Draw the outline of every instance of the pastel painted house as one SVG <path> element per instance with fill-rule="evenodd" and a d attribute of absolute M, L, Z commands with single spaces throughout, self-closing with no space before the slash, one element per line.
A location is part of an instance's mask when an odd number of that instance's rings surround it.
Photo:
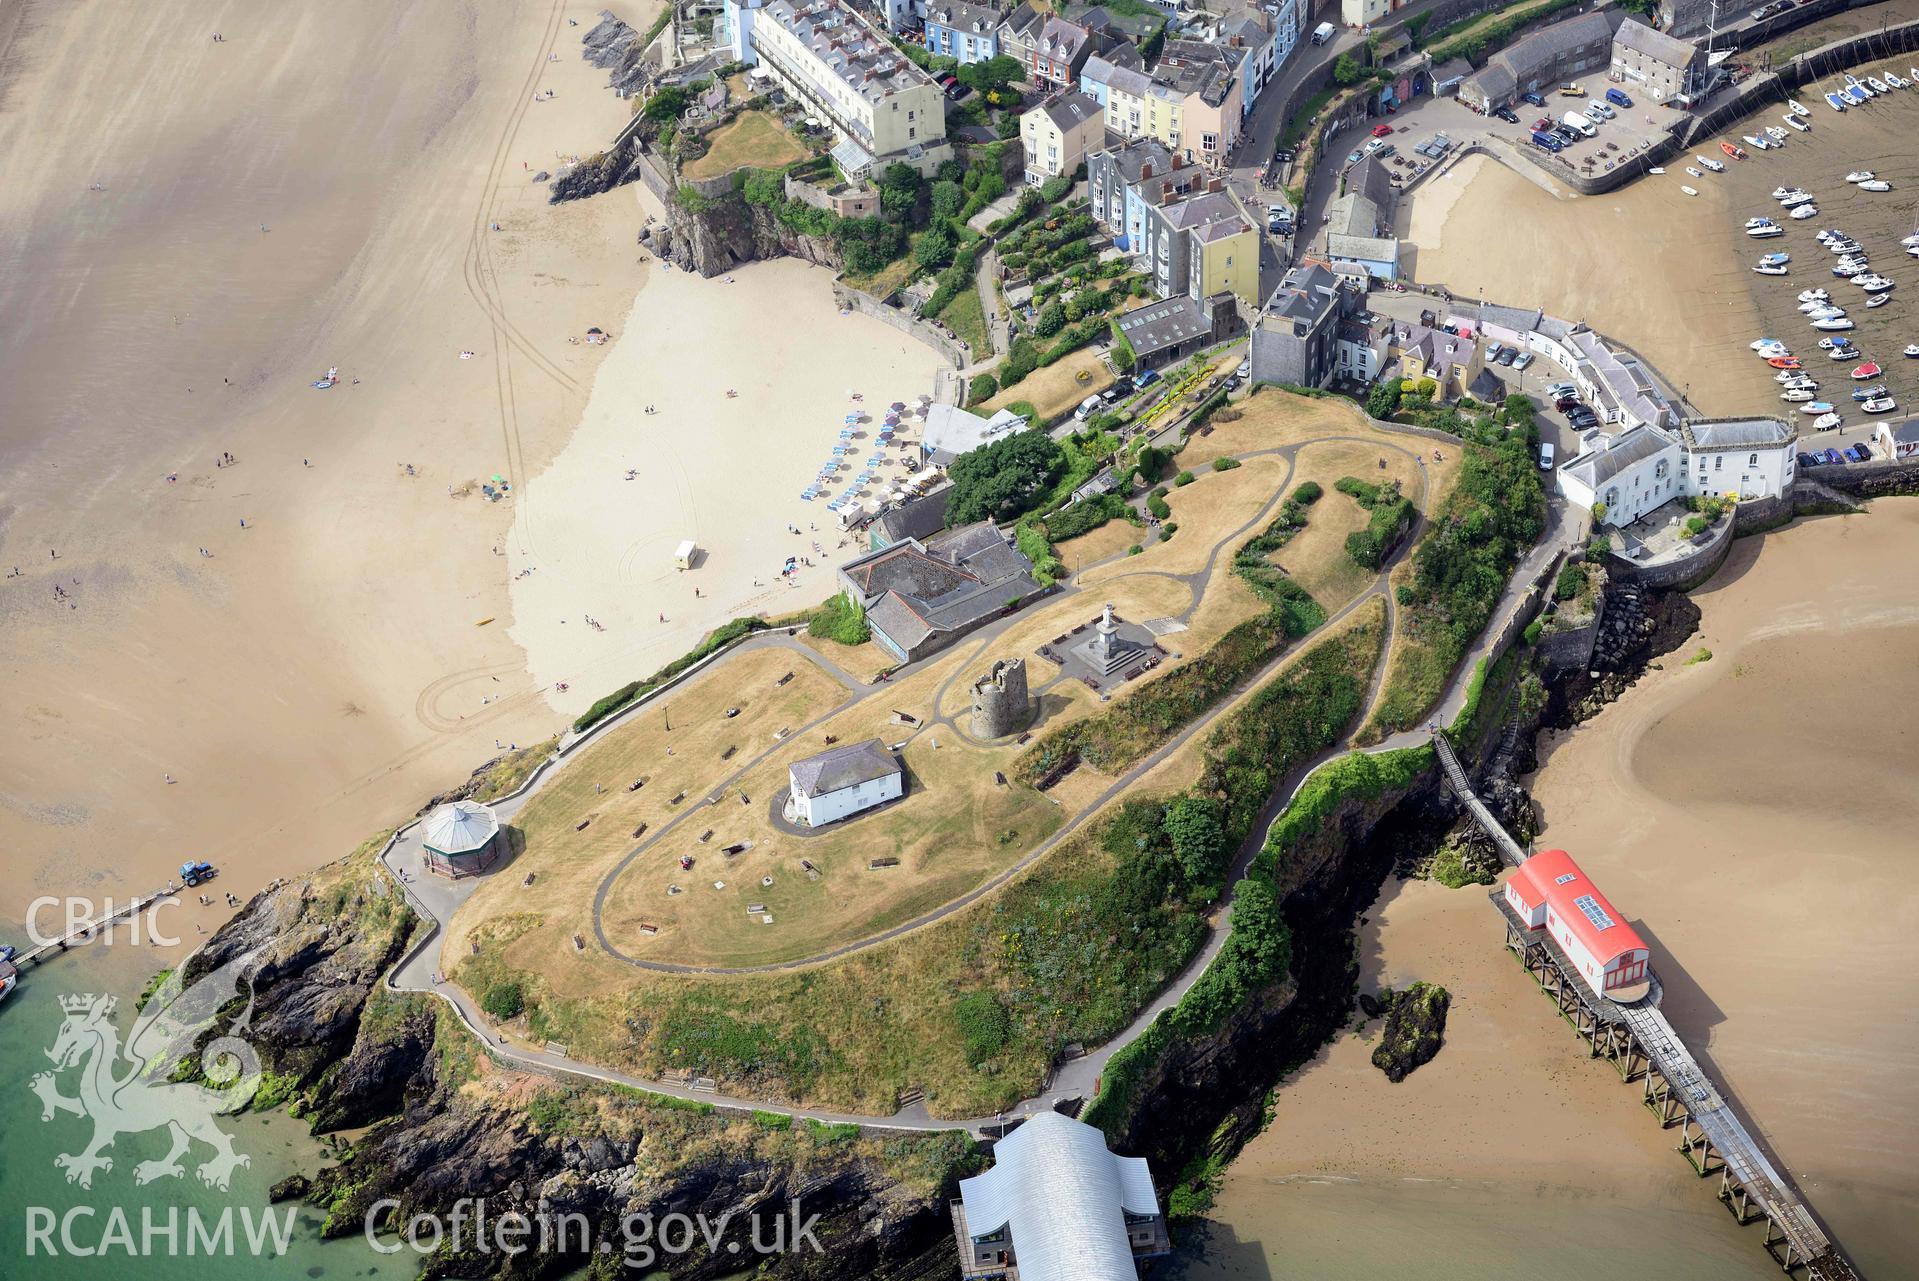
<path fill-rule="evenodd" d="M 1021 137 L 1025 160 L 1025 179 L 1028 184 L 1037 186 L 1050 178 L 1073 175 L 1088 153 L 1102 145 L 1105 135 L 1104 117 L 1099 101 L 1085 93 L 1071 92 L 1058 95 L 1024 113 L 1021 118 Z"/>
<path fill-rule="evenodd" d="M 992 8 L 952 0 L 929 5 L 924 16 L 924 40 L 926 49 L 933 54 L 951 57 L 963 65 L 989 60 L 999 53 L 998 33 L 1002 15 Z"/>

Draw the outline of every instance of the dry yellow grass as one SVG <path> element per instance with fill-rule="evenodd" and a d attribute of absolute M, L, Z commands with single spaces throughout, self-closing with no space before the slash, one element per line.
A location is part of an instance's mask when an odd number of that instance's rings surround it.
<path fill-rule="evenodd" d="M 1133 545 L 1141 542 L 1144 530 L 1121 517 L 1080 536 L 1054 545 L 1061 562 L 1070 575 L 1109 558 L 1124 553 Z"/>
<path fill-rule="evenodd" d="M 513 840 L 524 843 L 511 865 L 482 884 L 450 923 L 448 953 L 458 954 L 465 932 L 492 918 L 533 913 L 545 922 L 534 934 L 540 947 L 571 953 L 571 935 L 591 936 L 590 903 L 602 877 L 638 840 L 633 833 L 643 822 L 650 831 L 705 799 L 713 787 L 772 744 L 780 729 L 795 729 L 847 697 L 842 685 L 799 655 L 775 650 L 738 654 L 616 727 L 551 777 L 509 824 Z M 627 790 L 641 776 L 649 779 L 641 789 Z M 789 670 L 794 678 L 782 687 L 775 684 Z M 736 705 L 742 711 L 730 720 L 724 713 Z M 731 760 L 720 759 L 729 746 L 735 749 Z"/>
<path fill-rule="evenodd" d="M 1366 529 L 1371 514 L 1348 496 L 1333 489 L 1340 477 L 1352 476 L 1373 484 L 1388 484 L 1397 479 L 1407 494 L 1418 497 L 1421 469 L 1416 461 L 1397 451 L 1383 451 L 1362 442 L 1330 441 L 1303 446 L 1296 456 L 1297 470 L 1289 493 L 1310 479 L 1322 486 L 1322 497 L 1308 508 L 1307 526 L 1271 558 L 1332 613 L 1364 591 L 1377 574 L 1355 563 L 1344 547 L 1347 534 Z M 1388 465 L 1382 470 L 1378 463 L 1383 457 Z"/>
<path fill-rule="evenodd" d="M 1166 498 L 1178 530 L 1170 540 L 1150 547 L 1138 557 L 1103 568 L 1095 573 L 1109 576 L 1135 566 L 1170 573 L 1195 573 L 1211 565 L 1216 573 L 1227 573 L 1235 547 L 1220 547 L 1229 540 L 1236 543 L 1252 536 L 1271 519 L 1267 514 L 1285 490 L 1291 465 L 1284 458 L 1255 458 L 1239 468 L 1221 472 L 1201 471 L 1190 485 L 1171 488 Z M 1214 550 L 1222 552 L 1215 561 Z"/>
<path fill-rule="evenodd" d="M 1231 407 L 1241 415 L 1232 422 L 1221 422 L 1216 414 L 1208 434 L 1190 439 L 1180 457 L 1181 465 L 1195 469 L 1222 455 L 1238 455 L 1338 435 L 1370 436 L 1418 451 L 1421 441 L 1416 437 L 1394 435 L 1375 429 L 1355 405 L 1339 397 L 1305 397 L 1262 386 L 1249 397 Z"/>
<path fill-rule="evenodd" d="M 1068 354 L 1053 364 L 1035 371 L 986 402 L 984 410 L 987 414 L 1016 402 L 1031 403 L 1043 419 L 1049 420 L 1072 410 L 1087 397 L 1111 385 L 1116 379 L 1103 360 L 1091 347 Z"/>
<path fill-rule="evenodd" d="M 708 136 L 708 152 L 683 167 L 683 176 L 691 180 L 701 180 L 720 176 L 745 167 L 776 169 L 805 158 L 808 153 L 769 113 L 755 110 L 744 112 Z"/>
<path fill-rule="evenodd" d="M 814 637 L 803 632 L 797 639 L 852 676 L 870 682 L 873 676 L 899 665 L 899 659 L 876 643 L 871 641 L 857 646 L 846 646 L 828 638 Z"/>

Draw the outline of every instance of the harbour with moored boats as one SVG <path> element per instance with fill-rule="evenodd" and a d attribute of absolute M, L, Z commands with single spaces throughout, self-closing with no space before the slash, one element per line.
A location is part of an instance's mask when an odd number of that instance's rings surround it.
<path fill-rule="evenodd" d="M 1907 418 L 1919 379 L 1919 276 L 1907 274 L 1905 295 L 1899 292 L 1905 267 L 1919 273 L 1919 168 L 1906 136 L 1919 106 L 1919 67 L 1864 66 L 1803 89 L 1776 112 L 1749 118 L 1716 145 L 1717 156 L 1702 151 L 1681 169 L 1689 186 L 1713 187 L 1740 224 L 1735 230 L 1764 248 L 1749 261 L 1753 297 L 1765 329 L 1749 338 L 1756 379 L 1773 378 L 1781 416 L 1794 418 L 1808 442 L 1804 463 L 1861 459 L 1862 441 L 1828 454 L 1817 437 L 1827 431 Z"/>

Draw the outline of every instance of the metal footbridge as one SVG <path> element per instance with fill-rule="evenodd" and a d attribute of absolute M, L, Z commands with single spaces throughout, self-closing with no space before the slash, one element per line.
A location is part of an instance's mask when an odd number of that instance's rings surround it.
<path fill-rule="evenodd" d="M 1591 1046 L 1593 1056 L 1612 1059 L 1626 1081 L 1641 1080 L 1646 1104 L 1665 1127 L 1681 1126 L 1680 1150 L 1702 1178 L 1720 1174 L 1719 1198 L 1742 1224 L 1765 1222 L 1764 1247 L 1787 1274 L 1802 1270 L 1816 1281 L 1858 1281 L 1858 1274 L 1819 1225 L 1796 1188 L 1779 1173 L 1755 1138 L 1712 1081 L 1658 1007 L 1660 987 L 1655 974 L 1647 996 L 1626 1005 L 1596 994 L 1557 945 L 1541 931 L 1528 930 L 1495 891 L 1492 901 L 1506 919 L 1508 945 L 1558 1006 L 1561 1014 Z M 1448 784 L 1511 867 L 1526 859 L 1527 851 L 1501 826 L 1478 796 L 1447 738 L 1435 732 L 1432 741 Z"/>

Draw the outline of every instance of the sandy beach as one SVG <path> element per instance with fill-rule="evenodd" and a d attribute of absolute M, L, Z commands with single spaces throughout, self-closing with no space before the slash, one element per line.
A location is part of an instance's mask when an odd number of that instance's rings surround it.
<path fill-rule="evenodd" d="M 16 919 L 37 893 L 123 895 L 149 888 L 189 855 L 222 864 L 222 887 L 245 897 L 270 878 L 336 857 L 490 755 L 493 742 L 547 735 L 557 724 L 510 637 L 505 542 L 515 505 L 455 493 L 497 472 L 520 484 L 565 442 L 607 349 L 566 340 L 624 317 L 641 277 L 633 202 L 619 196 L 553 209 L 532 173 L 604 142 L 627 112 L 577 50 L 598 6 L 473 7 L 347 3 L 246 11 L 183 0 L 148 4 L 13 5 L 0 27 L 0 378 L 9 402 L 0 433 L 0 591 L 12 728 L 0 746 L 0 838 L 10 851 L 0 917 Z M 189 920 L 210 929 L 225 911 L 195 908 Z M 333 366 L 341 382 L 324 392 L 308 385 Z"/>
<path fill-rule="evenodd" d="M 799 497 L 840 443 L 850 447 L 848 458 L 884 457 L 871 488 L 907 475 L 899 445 L 882 448 L 876 440 L 877 417 L 893 402 L 908 403 L 931 390 L 937 358 L 931 350 L 876 319 L 838 312 L 830 287 L 831 273 L 795 259 L 749 264 L 724 279 L 704 280 L 670 268 L 654 272 L 600 370 L 579 428 L 548 468 L 535 474 L 519 500 L 509 544 L 514 639 L 555 708 L 573 715 L 613 687 L 651 671 L 694 646 L 707 630 L 732 618 L 760 612 L 774 617 L 814 605 L 834 591 L 834 570 L 854 545 L 825 503 L 857 475 L 852 463 L 812 502 Z M 674 553 L 684 539 L 700 548 L 693 570 L 678 570 Z M 842 419 L 853 410 L 876 420 L 847 428 Z M 782 578 L 789 555 L 811 561 Z M 766 328 L 767 316 L 780 316 L 777 336 Z M 916 433 L 909 419 L 900 439 Z"/>
<path fill-rule="evenodd" d="M 1914 730 L 1901 709 L 1918 696 L 1919 576 L 1904 554 L 1919 536 L 1919 499 L 1883 499 L 1868 516 L 1819 519 L 1737 544 L 1723 572 L 1694 596 L 1704 613 L 1700 634 L 1595 719 L 1546 743 L 1533 791 L 1548 823 L 1540 841 L 1572 850 L 1653 946 L 1671 1017 L 1869 1276 L 1904 1276 L 1919 1251 L 1912 1211 L 1919 1175 L 1919 1101 L 1907 1082 L 1919 1035 L 1901 1012 L 1910 1001 L 1917 897 L 1908 883 Z M 1499 928 L 1481 891 L 1390 882 L 1361 933 L 1361 990 L 1425 979 L 1454 993 L 1444 1049 L 1398 1087 L 1370 1065 L 1371 1036 L 1344 1035 L 1276 1092 L 1274 1122 L 1228 1170 L 1202 1258 L 1185 1265 L 1190 1277 L 1281 1275 L 1372 1276 L 1382 1269 L 1450 1257 L 1453 1277 L 1604 1276 L 1629 1263 L 1659 1277 L 1758 1277 L 1777 1274 L 1675 1154 L 1610 1068 L 1591 1060 L 1499 944 Z M 1520 1204 L 1541 1232 L 1491 1243 L 1481 1234 Z M 1568 1260 L 1551 1234 L 1605 1243 L 1588 1258 Z M 1363 1228 L 1385 1216 L 1400 1226 L 1384 1238 Z M 1711 660 L 1684 665 L 1703 646 Z"/>

